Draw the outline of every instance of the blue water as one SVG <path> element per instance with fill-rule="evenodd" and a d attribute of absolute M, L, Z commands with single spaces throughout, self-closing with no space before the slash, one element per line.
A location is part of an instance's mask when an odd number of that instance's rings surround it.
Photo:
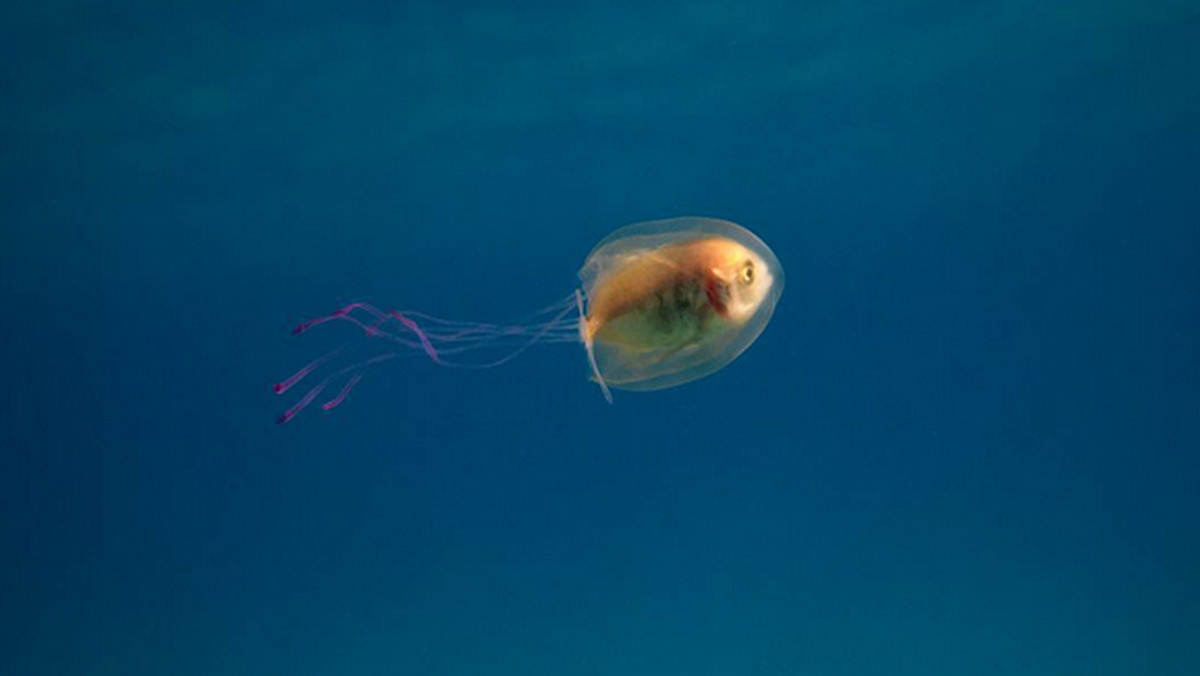
<path fill-rule="evenodd" d="M 2 336 L 6 380 L 0 416 L 0 674 L 359 674 L 576 676 L 1200 674 L 1200 11 L 1195 2 L 703 2 L 515 3 L 53 2 L 3 9 Z M 712 377 L 671 390 L 600 397 L 577 345 L 543 346 L 498 371 L 458 372 L 415 359 L 373 370 L 341 408 L 274 425 L 286 403 L 269 386 L 353 333 L 343 325 L 292 338 L 295 323 L 354 300 L 466 319 L 507 320 L 565 297 L 590 247 L 619 225 L 680 214 L 731 218 L 760 234 L 785 265 L 789 284 L 770 327 L 742 358 Z"/>

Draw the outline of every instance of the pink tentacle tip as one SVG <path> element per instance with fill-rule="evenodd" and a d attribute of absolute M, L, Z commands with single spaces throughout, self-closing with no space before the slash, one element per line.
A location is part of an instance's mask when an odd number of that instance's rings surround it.
<path fill-rule="evenodd" d="M 272 386 L 273 393 L 278 394 L 282 394 L 286 389 L 283 383 L 277 383 Z"/>
<path fill-rule="evenodd" d="M 289 411 L 281 414 L 277 416 L 276 421 L 277 424 L 282 425 L 286 423 L 291 420 L 294 416 L 294 412 Z"/>
<path fill-rule="evenodd" d="M 292 331 L 292 335 L 298 335 L 302 333 L 308 329 L 311 324 L 312 323 L 307 321 L 301 323 L 294 327 Z"/>

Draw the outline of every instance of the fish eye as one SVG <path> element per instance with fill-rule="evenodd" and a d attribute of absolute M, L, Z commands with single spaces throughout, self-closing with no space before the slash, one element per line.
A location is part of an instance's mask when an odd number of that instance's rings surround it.
<path fill-rule="evenodd" d="M 754 266 L 752 261 L 746 261 L 739 274 L 740 280 L 745 284 L 751 284 L 754 280 Z"/>

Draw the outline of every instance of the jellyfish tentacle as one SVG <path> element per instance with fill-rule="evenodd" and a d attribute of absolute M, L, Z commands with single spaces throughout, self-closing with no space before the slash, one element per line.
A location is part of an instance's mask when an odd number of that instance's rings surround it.
<path fill-rule="evenodd" d="M 578 307 L 571 296 L 530 316 L 531 323 L 507 325 L 446 320 L 419 312 L 383 311 L 366 302 L 349 303 L 330 314 L 314 318 L 298 324 L 293 333 L 300 334 L 322 324 L 341 320 L 349 323 L 364 333 L 368 341 L 346 343 L 313 361 L 272 387 L 277 394 L 283 394 L 314 373 L 328 366 L 351 347 L 376 344 L 372 339 L 380 338 L 400 348 L 386 351 L 334 370 L 307 391 L 297 402 L 278 417 L 278 423 L 286 423 L 306 408 L 332 384 L 344 380 L 339 393 L 321 404 L 322 409 L 328 411 L 342 404 L 364 376 L 366 367 L 400 357 L 422 355 L 439 366 L 460 369 L 489 369 L 511 362 L 537 343 L 576 342 L 578 321 L 568 316 Z M 498 358 L 487 361 L 463 360 L 462 355 L 503 350 Z"/>
<path fill-rule="evenodd" d="M 364 374 L 360 372 L 354 374 L 344 386 L 338 395 L 332 399 L 323 403 L 321 407 L 326 411 L 330 410 L 341 404 L 345 399 L 353 388 L 361 381 Z"/>
<path fill-rule="evenodd" d="M 323 355 L 303 367 L 284 380 L 274 385 L 273 389 L 276 394 L 283 394 L 310 374 L 338 355 L 346 349 L 349 345 L 342 345 L 342 346 Z"/>
<path fill-rule="evenodd" d="M 301 399 L 277 418 L 277 423 L 282 424 L 286 423 L 311 404 L 314 399 L 334 381 L 351 373 L 355 374 L 339 395 L 325 404 L 332 404 L 327 407 L 323 406 L 327 411 L 341 403 L 352 388 L 361 380 L 362 374 L 358 372 L 372 365 L 398 357 L 399 353 L 392 352 L 381 354 L 359 362 L 343 367 L 326 377 L 316 385 L 309 389 Z"/>
<path fill-rule="evenodd" d="M 587 354 L 588 361 L 593 373 L 593 380 L 598 384 L 607 403 L 612 404 L 613 398 L 610 390 L 599 368 L 595 355 L 592 335 L 589 329 L 584 304 L 583 293 L 579 290 L 575 290 L 575 299 L 578 306 L 579 320 L 577 331 L 580 339 L 583 343 Z"/>
<path fill-rule="evenodd" d="M 439 364 L 443 363 L 434 347 L 428 337 L 415 321 L 396 311 L 393 311 L 389 314 L 411 331 L 416 334 L 421 344 L 421 346 L 433 362 Z"/>
<path fill-rule="evenodd" d="M 571 304 L 561 309 L 555 317 L 538 327 L 526 341 L 509 354 L 490 362 L 479 364 L 440 361 L 436 363 L 454 368 L 471 369 L 484 369 L 497 367 L 512 361 L 534 345 L 540 342 L 555 329 L 561 327 L 561 321 L 575 309 Z"/>

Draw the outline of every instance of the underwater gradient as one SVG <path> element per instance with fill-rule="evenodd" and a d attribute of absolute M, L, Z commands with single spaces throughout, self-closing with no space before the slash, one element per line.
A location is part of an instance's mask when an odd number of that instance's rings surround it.
<path fill-rule="evenodd" d="M 559 676 L 1188 675 L 1200 673 L 1200 17 L 1195 1 L 609 2 L 90 2 L 65 0 L 4 8 L 0 244 L 4 371 L 0 429 L 0 674 Z M 293 326 L 354 302 L 472 322 L 515 322 L 572 295 L 587 252 L 610 232 L 632 222 L 700 215 L 740 222 L 768 243 L 787 272 L 787 289 L 762 335 L 736 360 L 709 377 L 659 392 L 619 392 L 606 404 L 577 342 L 537 345 L 500 369 L 445 370 L 420 354 L 372 368 L 339 407 L 274 424 L 287 405 L 270 387 L 316 356 L 358 337 L 353 326 L 335 322 L 294 337 Z"/>

